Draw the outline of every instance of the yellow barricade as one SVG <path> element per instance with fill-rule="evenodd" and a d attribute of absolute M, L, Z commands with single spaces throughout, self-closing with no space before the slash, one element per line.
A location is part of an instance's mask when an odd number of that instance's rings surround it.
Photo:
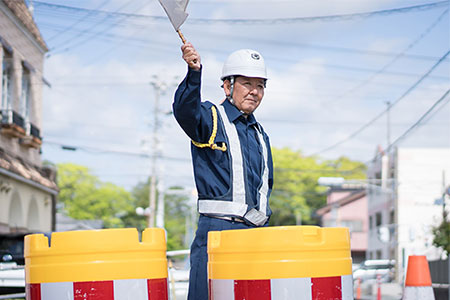
<path fill-rule="evenodd" d="M 210 232 L 208 238 L 208 275 L 210 283 L 210 299 L 259 299 L 263 300 L 290 299 L 338 299 L 353 299 L 352 261 L 350 251 L 350 236 L 347 228 L 323 228 L 315 226 L 286 226 L 282 227 L 269 227 L 241 230 L 230 230 L 218 232 Z"/>
<path fill-rule="evenodd" d="M 159 294 L 155 299 L 167 299 L 167 266 L 165 233 L 163 229 L 156 228 L 146 229 L 142 234 L 142 242 L 139 241 L 138 230 L 131 229 L 114 229 L 62 232 L 56 232 L 51 235 L 51 246 L 47 237 L 42 234 L 35 234 L 26 236 L 24 253 L 27 290 L 27 299 L 54 300 L 71 300 L 79 293 L 85 292 L 92 297 L 88 299 L 118 299 L 124 296 L 138 300 L 148 300 L 150 294 Z M 91 295 L 94 290 L 98 293 L 98 297 Z"/>

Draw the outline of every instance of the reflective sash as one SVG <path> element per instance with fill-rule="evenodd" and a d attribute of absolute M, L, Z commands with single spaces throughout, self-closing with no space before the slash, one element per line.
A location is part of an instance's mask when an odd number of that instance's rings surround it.
<path fill-rule="evenodd" d="M 267 146 L 264 140 L 261 128 L 258 126 L 256 131 L 263 150 L 263 164 L 262 181 L 258 193 L 259 210 L 253 208 L 248 211 L 248 205 L 246 204 L 245 193 L 244 165 L 240 141 L 236 127 L 228 118 L 223 106 L 219 104 L 218 110 L 224 125 L 225 133 L 228 139 L 228 148 L 230 152 L 232 173 L 231 177 L 232 189 L 232 201 L 213 200 L 203 199 L 199 200 L 199 213 L 203 214 L 220 215 L 232 215 L 240 217 L 257 226 L 263 226 L 268 218 L 266 214 L 268 199 L 268 179 L 269 175 L 268 164 L 268 151 Z"/>

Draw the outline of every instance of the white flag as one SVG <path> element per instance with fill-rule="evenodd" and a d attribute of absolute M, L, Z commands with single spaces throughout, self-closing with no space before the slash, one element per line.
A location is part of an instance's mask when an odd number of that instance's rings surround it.
<path fill-rule="evenodd" d="M 188 15 L 185 11 L 187 7 L 189 0 L 159 0 L 160 4 L 162 5 L 172 24 L 176 31 L 178 31 L 180 27 L 184 22 L 186 19 Z"/>

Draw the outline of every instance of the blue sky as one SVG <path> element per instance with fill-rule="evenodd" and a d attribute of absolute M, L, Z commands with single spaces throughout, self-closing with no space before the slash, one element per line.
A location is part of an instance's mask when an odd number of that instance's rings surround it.
<path fill-rule="evenodd" d="M 394 0 L 373 1 L 353 0 L 339 1 L 273 0 L 191 0 L 186 11 L 191 15 L 181 29 L 187 39 L 192 42 L 202 56 L 203 72 L 202 98 L 218 103 L 223 97 L 219 78 L 223 62 L 229 53 L 240 48 L 250 48 L 260 51 L 265 58 L 270 78 L 263 101 L 255 115 L 269 134 L 273 147 L 288 147 L 307 155 L 318 153 L 321 158 L 332 159 L 343 155 L 367 163 L 374 155 L 377 145 L 387 146 L 386 114 L 359 134 L 338 146 L 325 151 L 320 151 L 346 138 L 386 109 L 386 102 L 398 102 L 390 112 L 392 142 L 413 124 L 448 90 L 450 81 L 450 57 L 443 60 L 426 76 L 428 72 L 450 49 L 449 1 L 426 9 L 394 10 L 401 8 L 436 3 L 432 1 Z M 159 161 L 159 172 L 166 187 L 174 185 L 193 186 L 189 141 L 169 113 L 177 83 L 185 76 L 186 68 L 180 50 L 181 42 L 157 1 L 100 1 L 45 0 L 34 1 L 34 18 L 50 49 L 44 68 L 44 75 L 53 87 L 44 89 L 43 124 L 43 158 L 55 162 L 72 162 L 87 166 L 104 181 L 110 181 L 129 189 L 151 173 L 151 158 L 122 153 L 151 153 L 155 92 L 150 84 L 156 77 L 168 87 L 160 99 L 160 152 L 164 158 Z M 397 145 L 408 147 L 450 147 L 450 106 L 446 97 L 420 126 Z M 306 19 L 303 18 L 386 11 L 362 17 L 328 19 L 324 18 Z M 77 151 L 62 151 L 61 145 L 77 146 Z M 287 23 L 286 18 L 296 19 Z"/>

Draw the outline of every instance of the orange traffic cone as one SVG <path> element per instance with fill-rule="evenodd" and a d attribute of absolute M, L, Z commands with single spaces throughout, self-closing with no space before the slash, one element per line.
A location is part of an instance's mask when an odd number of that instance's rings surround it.
<path fill-rule="evenodd" d="M 377 300 L 381 300 L 381 276 L 379 273 L 377 276 Z"/>
<path fill-rule="evenodd" d="M 357 281 L 356 295 L 356 299 L 359 299 L 357 300 L 361 299 L 361 278 L 358 278 Z"/>
<path fill-rule="evenodd" d="M 431 278 L 429 269 L 428 262 L 425 256 L 409 256 L 408 261 L 407 273 L 406 277 L 404 290 L 403 295 L 403 300 L 435 300 L 434 294 L 433 292 Z"/>

